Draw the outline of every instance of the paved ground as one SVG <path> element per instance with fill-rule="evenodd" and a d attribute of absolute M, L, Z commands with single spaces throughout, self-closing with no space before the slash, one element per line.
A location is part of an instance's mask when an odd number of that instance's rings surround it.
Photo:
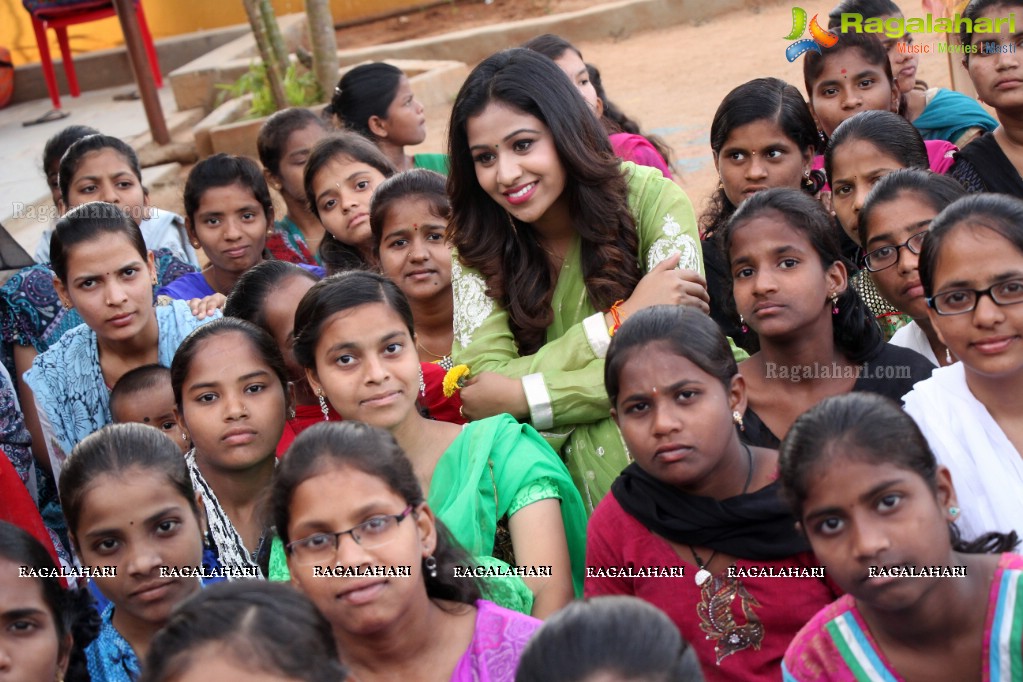
<path fill-rule="evenodd" d="M 608 95 L 647 130 L 662 135 L 673 147 L 680 181 L 699 211 L 717 183 L 709 148 L 708 133 L 712 116 L 723 96 L 733 87 L 758 76 L 777 76 L 802 88 L 801 65 L 788 63 L 783 55 L 791 25 L 791 2 L 750 1 L 754 9 L 731 13 L 699 26 L 683 25 L 606 41 L 578 43 L 586 59 L 600 66 Z M 112 102 L 112 96 L 132 89 L 123 87 L 106 91 L 85 93 L 79 100 L 63 99 L 72 116 L 59 122 L 22 129 L 21 122 L 41 115 L 50 108 L 48 100 L 28 103 L 0 110 L 0 219 L 6 224 L 18 202 L 31 202 L 47 195 L 40 162 L 44 141 L 66 124 L 83 123 L 130 140 L 148 130 L 140 102 Z M 444 145 L 448 108 L 428 110 L 428 138 L 418 151 L 440 151 Z M 944 57 L 924 54 L 918 74 L 931 85 L 947 86 L 949 79 Z M 31 251 L 39 234 L 35 225 L 17 224 L 13 235 Z M 153 196 L 157 206 L 180 211 L 180 192 L 172 189 Z M 170 89 L 165 85 L 160 95 L 167 112 L 175 111 Z M 907 15 L 917 15 L 915 3 L 903 2 Z M 831 3 L 807 9 L 826 13 Z"/>

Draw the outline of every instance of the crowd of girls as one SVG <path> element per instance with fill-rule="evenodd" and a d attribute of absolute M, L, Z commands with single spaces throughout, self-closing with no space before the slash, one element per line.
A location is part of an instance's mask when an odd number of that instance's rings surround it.
<path fill-rule="evenodd" d="M 903 39 L 847 34 L 803 61 L 807 100 L 789 83 L 765 76 L 736 86 L 724 97 L 710 125 L 710 151 L 721 182 L 700 218 L 672 174 L 670 150 L 609 102 L 598 71 L 565 39 L 547 34 L 488 57 L 472 70 L 453 103 L 445 155 L 411 153 L 426 137 L 424 110 L 407 75 L 388 63 L 363 64 L 345 71 L 324 116 L 299 108 L 276 113 L 259 131 L 259 161 L 219 153 L 193 166 L 184 185 L 184 219 L 150 207 L 136 155 L 124 142 L 77 125 L 50 140 L 42 159 L 59 217 L 36 266 L 17 272 L 0 292 L 4 352 L 0 386 L 0 671 L 2 679 L 148 681 L 251 678 L 289 680 L 711 680 L 1008 679 L 1019 665 L 1023 558 L 1016 554 L 1023 519 L 1023 192 L 1017 168 L 1014 54 L 968 54 L 969 76 L 998 121 L 965 96 L 921 85 Z M 889 0 L 846 0 L 829 15 L 837 31 L 843 11 L 883 18 L 903 17 Z M 973 0 L 963 15 L 995 18 L 1018 5 L 1013 0 Z M 1003 32 L 962 35 L 966 44 L 987 46 L 1019 40 Z M 83 578 L 61 566 L 113 569 Z"/>

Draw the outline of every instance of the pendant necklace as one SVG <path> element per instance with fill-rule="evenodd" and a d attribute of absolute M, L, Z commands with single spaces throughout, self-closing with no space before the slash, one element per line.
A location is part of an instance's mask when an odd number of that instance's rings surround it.
<path fill-rule="evenodd" d="M 713 576 L 707 568 L 712 562 L 719 551 L 715 550 L 705 564 L 698 555 L 692 545 L 689 546 L 695 562 L 699 569 L 695 576 L 695 582 L 697 586 L 701 586 Z M 747 455 L 749 467 L 746 480 L 740 495 L 746 494 L 751 483 L 753 474 L 753 461 L 750 447 L 746 444 L 742 443 Z"/>

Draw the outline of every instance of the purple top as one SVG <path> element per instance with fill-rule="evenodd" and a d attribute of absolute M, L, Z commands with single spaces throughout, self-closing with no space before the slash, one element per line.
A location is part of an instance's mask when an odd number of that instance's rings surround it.
<path fill-rule="evenodd" d="M 197 272 L 184 275 L 157 290 L 157 295 L 169 297 L 178 300 L 188 300 L 207 297 L 216 293 L 208 283 L 201 272 Z M 325 274 L 324 268 L 318 266 L 303 264 L 298 265 L 314 274 L 321 279 Z"/>
<path fill-rule="evenodd" d="M 608 136 L 615 154 L 623 160 L 632 161 L 637 164 L 656 168 L 660 170 L 665 177 L 671 179 L 672 175 L 667 163 L 653 145 L 644 136 L 628 133 L 618 133 Z"/>
<path fill-rule="evenodd" d="M 543 624 L 539 619 L 506 609 L 486 600 L 478 600 L 475 632 L 468 648 L 458 662 L 451 677 L 451 682 L 513 682 L 520 655 L 533 634 Z"/>

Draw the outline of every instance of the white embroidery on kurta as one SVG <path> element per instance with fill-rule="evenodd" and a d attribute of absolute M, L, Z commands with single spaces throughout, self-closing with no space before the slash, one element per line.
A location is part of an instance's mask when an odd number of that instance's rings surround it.
<path fill-rule="evenodd" d="M 648 250 L 646 267 L 648 271 L 677 251 L 681 253 L 678 269 L 699 270 L 699 261 L 700 247 L 692 237 L 684 232 L 682 228 L 671 214 L 666 214 L 663 219 L 662 228 L 663 236 L 655 241 Z"/>
<path fill-rule="evenodd" d="M 474 334 L 493 311 L 494 301 L 486 295 L 486 286 L 485 281 L 480 274 L 464 272 L 456 257 L 452 265 L 452 284 L 454 301 L 453 322 L 456 339 L 462 348 L 468 347 Z"/>

